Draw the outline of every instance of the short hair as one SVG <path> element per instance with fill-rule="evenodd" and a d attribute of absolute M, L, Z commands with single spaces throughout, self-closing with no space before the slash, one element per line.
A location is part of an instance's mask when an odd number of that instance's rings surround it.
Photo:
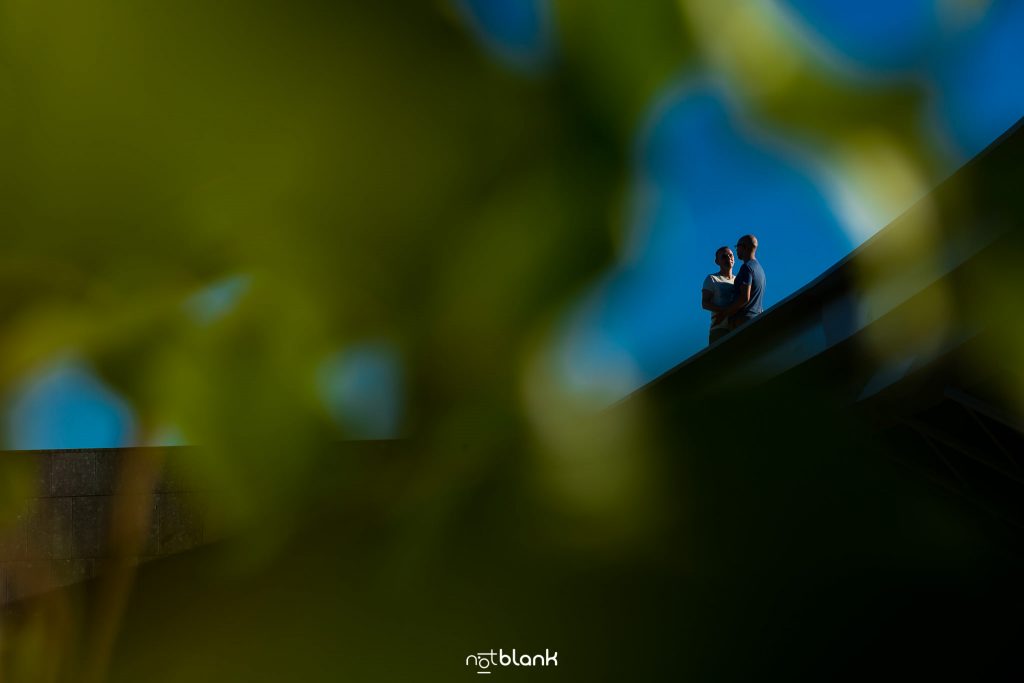
<path fill-rule="evenodd" d="M 758 241 L 756 237 L 752 234 L 746 234 L 741 236 L 737 242 L 737 246 L 744 243 L 748 243 L 751 247 L 756 249 L 758 246 Z"/>
<path fill-rule="evenodd" d="M 726 245 L 718 248 L 715 252 L 715 261 L 717 264 L 717 260 L 722 250 L 730 249 L 730 247 Z"/>

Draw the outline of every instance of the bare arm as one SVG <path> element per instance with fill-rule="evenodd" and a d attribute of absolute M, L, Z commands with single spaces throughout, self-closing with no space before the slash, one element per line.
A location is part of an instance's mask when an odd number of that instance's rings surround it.
<path fill-rule="evenodd" d="M 714 295 L 712 291 L 704 289 L 702 292 L 702 308 L 715 313 L 719 313 L 724 311 L 726 307 L 718 306 L 712 303 Z"/>
<path fill-rule="evenodd" d="M 714 317 L 716 323 L 731 316 L 735 313 L 750 301 L 751 293 L 751 283 L 734 286 L 735 297 L 734 301 L 728 306 L 720 309 Z"/>

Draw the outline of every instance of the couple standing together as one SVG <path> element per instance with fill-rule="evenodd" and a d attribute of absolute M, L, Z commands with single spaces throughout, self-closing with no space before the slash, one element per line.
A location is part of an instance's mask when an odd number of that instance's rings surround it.
<path fill-rule="evenodd" d="M 754 235 L 749 234 L 741 237 L 735 246 L 736 254 L 744 263 L 734 278 L 732 271 L 735 260 L 733 252 L 728 246 L 720 247 L 715 254 L 715 262 L 719 267 L 719 272 L 710 274 L 705 278 L 702 288 L 702 307 L 712 313 L 712 319 L 709 337 L 709 345 L 736 329 L 744 325 L 763 311 L 763 300 L 766 281 L 763 269 L 755 258 L 758 242 Z"/>

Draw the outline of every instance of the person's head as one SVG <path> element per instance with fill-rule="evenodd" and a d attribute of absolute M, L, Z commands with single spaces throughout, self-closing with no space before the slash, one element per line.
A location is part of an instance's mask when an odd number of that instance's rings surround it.
<path fill-rule="evenodd" d="M 717 249 L 715 253 L 715 262 L 720 268 L 724 272 L 729 270 L 733 267 L 735 259 L 733 252 L 728 246 L 722 246 Z"/>
<path fill-rule="evenodd" d="M 736 253 L 742 261 L 747 261 L 755 257 L 756 250 L 758 246 L 757 238 L 751 234 L 747 234 L 740 237 L 736 245 Z"/>

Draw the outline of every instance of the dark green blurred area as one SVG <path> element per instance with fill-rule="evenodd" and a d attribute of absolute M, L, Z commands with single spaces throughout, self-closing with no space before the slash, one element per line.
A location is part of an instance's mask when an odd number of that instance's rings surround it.
<path fill-rule="evenodd" d="M 861 428 L 822 376 L 757 388 L 761 412 L 756 447 L 723 450 L 736 435 L 718 426 L 733 396 L 678 393 L 670 402 L 636 398 L 594 418 L 544 374 L 544 343 L 562 313 L 618 253 L 633 131 L 657 90 L 696 56 L 706 30 L 694 14 L 670 3 L 565 2 L 557 6 L 564 53 L 552 73 L 531 81 L 503 72 L 477 49 L 446 5 L 411 3 L 5 3 L 0 18 L 0 79 L 8 85 L 0 125 L 4 156 L 0 201 L 6 247 L 0 259 L 0 380 L 8 388 L 34 367 L 69 348 L 84 354 L 137 409 L 143 441 L 171 422 L 196 444 L 185 475 L 200 483 L 228 541 L 121 574 L 128 601 L 117 605 L 102 580 L 7 608 L 0 657 L 10 680 L 220 681 L 447 680 L 476 674 L 462 665 L 467 655 L 496 648 L 560 652 L 558 670 L 494 672 L 495 676 L 606 680 L 749 680 L 753 678 L 864 678 L 894 654 L 905 676 L 948 671 L 979 674 L 1008 663 L 1013 634 L 1000 619 L 1019 613 L 1021 554 L 1018 533 L 895 463 L 890 442 Z M 316 396 L 316 368 L 333 350 L 371 337 L 395 343 L 406 374 L 404 441 L 348 444 Z M 788 87 L 753 108 L 775 124 L 841 145 L 842 117 L 870 110 L 927 173 L 934 155 L 913 132 L 914 92 L 858 91 L 803 65 Z M 253 279 L 235 310 L 205 326 L 190 318 L 182 301 L 210 283 L 238 273 Z M 11 474 L 6 510 L 27 494 Z"/>
<path fill-rule="evenodd" d="M 612 224 L 608 202 L 623 171 L 618 147 L 578 99 L 553 84 L 522 83 L 487 62 L 448 13 L 415 3 L 186 6 L 97 4 L 65 11 L 16 3 L 5 10 L 14 35 L 4 48 L 4 74 L 13 87 L 3 121 L 6 156 L 4 222 L 8 235 L 4 295 L 3 376 L 9 384 L 49 357 L 72 348 L 90 358 L 138 410 L 142 443 L 163 425 L 175 424 L 189 441 L 209 447 L 218 463 L 196 463 L 198 475 L 241 490 L 227 497 L 230 514 L 246 519 L 272 495 L 284 509 L 307 476 L 306 453 L 338 437 L 315 393 L 316 365 L 337 348 L 371 337 L 397 344 L 408 380 L 406 432 L 419 434 L 460 428 L 460 421 L 514 421 L 518 362 L 526 338 L 609 259 Z M 185 297 L 214 280 L 241 273 L 252 277 L 252 288 L 228 318 L 209 326 L 194 325 L 180 305 Z"/>

